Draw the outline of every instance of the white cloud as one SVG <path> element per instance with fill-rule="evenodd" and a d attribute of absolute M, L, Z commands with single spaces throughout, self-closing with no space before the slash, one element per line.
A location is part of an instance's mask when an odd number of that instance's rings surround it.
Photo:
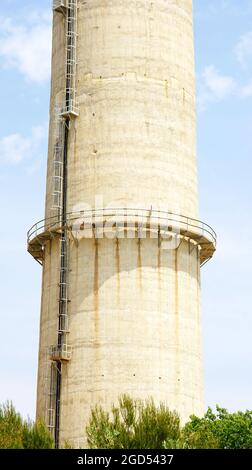
<path fill-rule="evenodd" d="M 47 126 L 41 125 L 32 128 L 31 134 L 28 138 L 19 133 L 15 133 L 8 135 L 4 137 L 0 140 L 0 163 L 9 164 L 14 165 L 29 159 L 37 160 L 41 153 L 40 147 L 43 143 L 47 137 Z"/>
<path fill-rule="evenodd" d="M 214 101 L 220 101 L 225 98 L 236 92 L 237 85 L 233 77 L 225 75 L 220 74 L 213 64 L 209 66 L 205 67 L 200 82 L 199 88 L 198 99 L 199 109 L 201 110 L 205 109 L 208 103 Z"/>
<path fill-rule="evenodd" d="M 13 21 L 13 19 L 7 18 L 0 20 L 0 64 L 6 68 L 12 67 L 17 69 L 21 73 L 30 81 L 41 83 L 49 79 L 50 75 L 51 39 L 51 17 L 47 14 L 39 14 L 35 12 L 25 20 L 19 23 Z"/>
<path fill-rule="evenodd" d="M 238 60 L 243 66 L 246 66 L 249 59 L 251 59 L 252 55 L 252 32 L 248 32 L 248 33 L 242 35 L 239 40 L 236 46 L 235 47 L 235 53 Z"/>
<path fill-rule="evenodd" d="M 247 97 L 252 97 L 252 82 L 247 85 L 241 88 L 240 92 L 241 96 L 246 98 Z"/>
<path fill-rule="evenodd" d="M 230 76 L 221 75 L 213 65 L 206 67 L 204 71 L 203 76 L 205 82 L 205 86 L 210 93 L 212 94 L 215 99 L 220 100 L 231 94 L 235 90 L 236 86 L 234 79 Z"/>
<path fill-rule="evenodd" d="M 198 81 L 198 107 L 199 111 L 204 111 L 208 104 L 221 101 L 232 96 L 236 96 L 236 98 L 248 98 L 252 97 L 252 80 L 246 84 L 239 83 L 234 77 L 220 73 L 214 65 L 210 65 L 205 67 Z M 240 64 L 245 67 L 249 65 L 249 60 L 251 63 L 252 55 L 252 31 L 250 31 L 240 37 L 234 49 L 236 57 Z M 227 4 L 225 0 L 224 0 L 222 6 L 226 8 Z"/>

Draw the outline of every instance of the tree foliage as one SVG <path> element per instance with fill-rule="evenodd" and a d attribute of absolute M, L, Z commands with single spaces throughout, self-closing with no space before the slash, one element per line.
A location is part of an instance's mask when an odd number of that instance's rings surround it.
<path fill-rule="evenodd" d="M 92 410 L 89 424 L 87 428 L 88 443 L 91 448 L 128 449 L 157 449 L 164 447 L 164 442 L 169 440 L 176 441 L 180 438 L 180 421 L 176 412 L 171 412 L 162 402 L 157 408 L 152 399 L 144 401 L 135 400 L 127 395 L 123 395 L 119 400 L 119 404 L 116 408 L 114 405 L 110 414 L 99 407 Z"/>
<path fill-rule="evenodd" d="M 218 406 L 217 405 L 215 414 L 210 407 L 202 419 L 192 415 L 190 421 L 186 425 L 183 431 L 184 440 L 191 446 L 197 448 L 211 448 L 234 449 L 252 449 L 252 411 L 230 413 L 225 409 Z"/>
<path fill-rule="evenodd" d="M 111 413 L 106 412 L 100 407 L 93 408 L 87 429 L 88 443 L 91 448 L 128 449 L 215 449 L 219 448 L 226 449 L 252 449 L 252 411 L 229 413 L 225 408 L 216 407 L 216 414 L 210 407 L 202 419 L 192 415 L 190 420 L 184 427 L 180 427 L 180 421 L 176 412 L 171 412 L 163 403 L 156 407 L 152 399 L 146 401 L 134 400 L 127 395 L 120 397 L 118 407 L 113 406 Z"/>
<path fill-rule="evenodd" d="M 169 410 L 165 404 L 155 405 L 152 399 L 144 401 L 134 399 L 127 395 L 123 395 L 119 399 L 118 405 L 112 407 L 110 413 L 98 406 L 92 410 L 89 423 L 86 430 L 90 448 L 115 449 L 210 449 L 218 448 L 223 449 L 252 449 L 252 411 L 230 413 L 225 409 L 218 406 L 214 412 L 210 407 L 202 418 L 191 416 L 190 420 L 184 427 L 180 427 L 180 420 L 178 414 Z M 43 449 L 54 448 L 54 443 L 51 435 L 44 424 L 39 421 L 35 423 L 30 420 L 24 420 L 11 403 L 0 405 L 0 449 Z"/>
<path fill-rule="evenodd" d="M 22 436 L 23 424 L 21 416 L 16 412 L 12 404 L 8 402 L 0 407 L 0 448 L 10 449 L 13 448 L 22 448 Z"/>
<path fill-rule="evenodd" d="M 16 412 L 15 408 L 11 402 L 8 402 L 0 406 L 0 449 L 46 449 L 54 447 L 54 443 L 51 435 L 48 431 L 45 425 L 41 422 L 34 423 L 30 420 L 24 421 L 20 414 Z"/>

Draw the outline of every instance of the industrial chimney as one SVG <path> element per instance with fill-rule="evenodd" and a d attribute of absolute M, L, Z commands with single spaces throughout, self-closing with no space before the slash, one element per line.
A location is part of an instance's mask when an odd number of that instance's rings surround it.
<path fill-rule="evenodd" d="M 86 446 L 84 431 L 90 415 L 90 409 L 97 404 L 109 409 L 121 393 L 126 393 L 139 398 L 153 397 L 156 403 L 163 401 L 172 409 L 178 410 L 183 422 L 193 413 L 200 415 L 203 411 L 202 347 L 200 303 L 200 267 L 212 257 L 215 250 L 216 236 L 213 230 L 198 219 L 197 170 L 195 144 L 195 84 L 192 0 L 54 0 L 53 5 L 53 37 L 49 145 L 45 219 L 35 224 L 28 233 L 28 250 L 43 267 L 38 379 L 37 416 L 44 418 L 55 439 L 56 448 L 62 446 L 67 439 L 75 447 Z"/>

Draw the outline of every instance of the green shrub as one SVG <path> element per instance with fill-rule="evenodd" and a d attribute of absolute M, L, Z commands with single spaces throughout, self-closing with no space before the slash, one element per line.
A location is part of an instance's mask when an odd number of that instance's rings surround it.
<path fill-rule="evenodd" d="M 180 421 L 176 412 L 171 412 L 162 402 L 159 406 L 155 406 L 154 401 L 151 399 L 145 401 L 135 400 L 127 395 L 123 395 L 119 400 L 119 404 L 117 407 L 113 406 L 111 413 L 104 411 L 101 407 L 97 407 L 91 411 L 91 417 L 87 429 L 88 443 L 91 448 L 126 449 L 154 449 L 163 448 L 166 441 L 170 440 L 175 441 L 180 438 Z"/>
<path fill-rule="evenodd" d="M 52 437 L 45 425 L 40 421 L 34 424 L 31 420 L 24 421 L 20 414 L 16 412 L 15 408 L 11 402 L 8 402 L 0 406 L 0 449 L 50 449 L 54 447 L 54 442 Z"/>

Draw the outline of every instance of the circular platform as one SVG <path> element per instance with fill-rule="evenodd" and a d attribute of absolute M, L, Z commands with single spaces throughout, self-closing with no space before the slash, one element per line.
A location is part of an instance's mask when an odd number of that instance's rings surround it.
<path fill-rule="evenodd" d="M 61 218 L 57 216 L 41 220 L 33 225 L 27 234 L 28 252 L 41 264 L 43 264 L 43 259 L 44 247 L 48 240 L 60 235 L 64 229 L 69 230 L 75 238 L 79 232 L 89 231 L 91 237 L 95 238 L 99 230 L 99 238 L 101 238 L 101 231 L 105 234 L 114 230 L 116 238 L 118 231 L 134 230 L 137 238 L 144 238 L 149 233 L 155 232 L 165 239 L 167 236 L 171 236 L 189 239 L 200 247 L 200 259 L 201 265 L 205 264 L 213 255 L 216 249 L 217 236 L 213 229 L 207 224 L 199 220 L 170 212 L 143 209 L 123 208 L 110 208 L 108 209 L 98 209 L 67 213 L 66 218 L 66 223 L 62 225 Z"/>

